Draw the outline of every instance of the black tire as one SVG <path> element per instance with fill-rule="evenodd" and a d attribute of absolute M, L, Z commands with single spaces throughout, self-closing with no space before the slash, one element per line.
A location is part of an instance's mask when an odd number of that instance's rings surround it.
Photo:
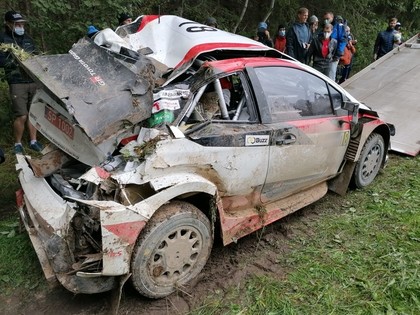
<path fill-rule="evenodd" d="M 213 243 L 212 231 L 209 219 L 198 209 L 189 203 L 178 201 L 174 201 L 161 207 L 148 223 L 142 232 L 134 248 L 131 261 L 132 283 L 139 293 L 150 298 L 161 298 L 169 295 L 197 276 L 205 265 L 210 255 Z"/>
<path fill-rule="evenodd" d="M 356 164 L 353 177 L 355 186 L 359 188 L 363 188 L 367 186 L 374 180 L 378 173 L 382 165 L 384 159 L 385 151 L 385 144 L 383 138 L 380 134 L 372 133 L 368 138 L 365 143 L 360 156 L 359 160 Z"/>

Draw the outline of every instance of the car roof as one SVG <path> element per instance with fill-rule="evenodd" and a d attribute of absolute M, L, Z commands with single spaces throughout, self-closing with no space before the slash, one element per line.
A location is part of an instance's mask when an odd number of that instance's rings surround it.
<path fill-rule="evenodd" d="M 151 58 L 162 64 L 168 68 L 167 82 L 163 85 L 167 85 L 190 68 L 196 60 L 216 60 L 255 56 L 268 56 L 287 59 L 294 59 L 289 56 L 250 38 L 228 32 L 196 22 L 178 16 L 168 15 L 159 16 L 157 15 L 144 15 L 139 17 L 132 23 L 118 28 L 115 32 L 129 43 L 133 50 L 138 51 L 147 48 L 149 52 L 147 57 Z"/>
<path fill-rule="evenodd" d="M 228 32 L 177 16 L 169 15 L 144 15 L 139 17 L 131 24 L 117 29 L 115 32 L 129 42 L 133 49 L 137 51 L 145 47 L 150 48 L 152 52 L 147 56 L 154 58 L 169 67 L 175 69 L 204 53 L 208 53 L 214 51 L 226 50 L 232 52 L 232 57 L 248 56 L 250 51 L 256 55 L 263 56 L 267 55 L 292 59 L 290 57 L 276 50 L 250 38 Z"/>

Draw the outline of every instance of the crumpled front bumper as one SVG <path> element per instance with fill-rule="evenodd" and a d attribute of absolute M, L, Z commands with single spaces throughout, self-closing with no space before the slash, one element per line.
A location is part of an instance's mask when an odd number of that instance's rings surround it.
<path fill-rule="evenodd" d="M 45 276 L 47 280 L 53 282 L 57 279 L 68 290 L 75 293 L 97 293 L 111 290 L 116 285 L 116 278 L 104 276 L 86 277 L 79 277 L 72 270 L 72 258 L 67 241 L 69 228 L 71 220 L 75 213 L 73 208 L 74 204 L 65 200 L 55 193 L 44 178 L 39 178 L 35 177 L 25 158 L 31 158 L 20 155 L 16 155 L 17 161 L 16 168 L 19 172 L 19 178 L 21 189 L 16 192 L 18 210 L 38 257 Z"/>

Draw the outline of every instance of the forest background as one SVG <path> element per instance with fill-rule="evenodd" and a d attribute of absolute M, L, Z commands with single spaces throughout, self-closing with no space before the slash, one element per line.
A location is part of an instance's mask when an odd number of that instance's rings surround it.
<path fill-rule="evenodd" d="M 291 25 L 296 18 L 298 8 L 306 6 L 309 10 L 309 15 L 315 15 L 321 20 L 323 13 L 330 10 L 336 15 L 342 15 L 347 21 L 353 34 L 358 41 L 357 52 L 353 67 L 353 74 L 367 66 L 373 59 L 373 47 L 377 33 L 387 27 L 387 21 L 389 17 L 397 17 L 402 24 L 403 39 L 408 39 L 420 30 L 420 0 L 315 0 L 298 1 L 284 0 L 260 0 L 256 1 L 242 0 L 221 1 L 217 0 L 133 0 L 129 1 L 125 0 L 1 0 L 0 5 L 0 15 L 9 10 L 15 10 L 21 12 L 28 20 L 26 29 L 36 42 L 40 51 L 46 54 L 66 53 L 76 41 L 86 34 L 87 26 L 92 24 L 101 29 L 108 27 L 115 29 L 118 25 L 117 15 L 125 11 L 135 17 L 145 14 L 177 15 L 198 22 L 203 22 L 210 16 L 216 18 L 220 29 L 250 37 L 255 34 L 258 22 L 264 21 L 268 22 L 270 34 L 274 36 L 279 24 Z"/>

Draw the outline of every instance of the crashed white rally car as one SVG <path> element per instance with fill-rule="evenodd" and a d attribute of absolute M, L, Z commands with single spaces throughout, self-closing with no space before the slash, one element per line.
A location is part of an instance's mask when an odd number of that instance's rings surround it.
<path fill-rule="evenodd" d="M 313 69 L 253 40 L 174 16 L 141 16 L 131 24 L 121 27 L 114 33 L 110 30 L 101 31 L 93 39 L 85 38 L 74 44 L 68 54 L 34 57 L 21 63 L 41 86 L 32 102 L 30 118 L 39 131 L 53 144 L 37 159 L 17 154 L 20 188 L 17 195 L 19 210 L 48 279 L 57 279 L 69 290 L 76 293 L 94 293 L 112 290 L 130 276 L 134 287 L 143 295 L 154 298 L 167 296 L 198 275 L 209 257 L 217 230 L 225 246 L 319 199 L 330 189 L 343 195 L 352 181 L 358 188 L 370 184 L 384 164 L 394 127 L 380 120 L 375 112 L 359 102 L 338 85 Z"/>

